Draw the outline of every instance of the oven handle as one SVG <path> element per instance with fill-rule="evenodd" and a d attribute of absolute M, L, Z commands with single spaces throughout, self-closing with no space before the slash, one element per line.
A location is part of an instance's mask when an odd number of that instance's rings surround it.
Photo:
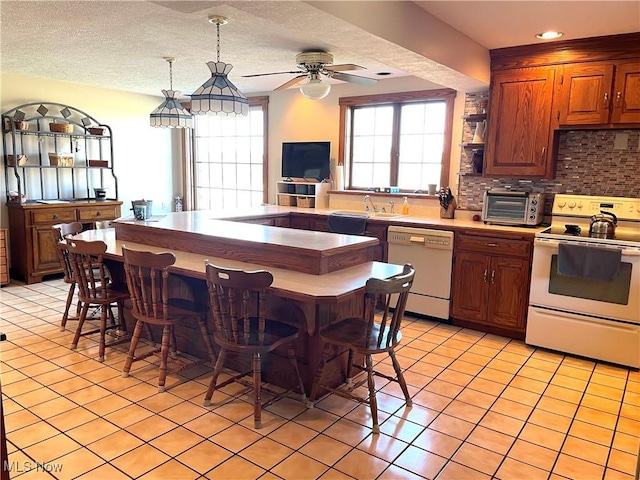
<path fill-rule="evenodd" d="M 576 242 L 563 242 L 558 240 L 548 239 L 542 239 L 534 238 L 534 246 L 538 247 L 557 248 L 561 244 L 570 244 L 577 243 L 584 246 L 584 243 Z M 598 248 L 618 248 L 622 250 L 622 256 L 627 257 L 634 256 L 632 257 L 640 256 L 640 248 L 629 247 L 623 247 L 615 246 L 617 247 L 602 245 L 597 245 Z"/>

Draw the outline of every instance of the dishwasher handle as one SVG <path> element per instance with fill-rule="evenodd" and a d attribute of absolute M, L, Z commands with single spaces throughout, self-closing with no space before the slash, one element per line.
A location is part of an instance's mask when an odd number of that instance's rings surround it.
<path fill-rule="evenodd" d="M 411 236 L 409 240 L 411 244 L 417 244 L 424 245 L 425 243 L 425 239 L 424 237 L 416 236 Z"/>

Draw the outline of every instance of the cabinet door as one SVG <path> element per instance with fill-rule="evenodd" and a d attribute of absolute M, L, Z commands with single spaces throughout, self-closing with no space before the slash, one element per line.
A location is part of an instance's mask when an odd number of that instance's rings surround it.
<path fill-rule="evenodd" d="M 291 228 L 309 230 L 310 228 L 310 222 L 309 218 L 303 215 L 291 215 L 290 220 L 290 224 Z"/>
<path fill-rule="evenodd" d="M 488 302 L 487 321 L 492 324 L 504 327 L 524 329 L 526 312 L 529 290 L 529 273 L 530 261 L 514 258 L 492 257 L 489 278 L 489 287 L 490 293 Z"/>
<path fill-rule="evenodd" d="M 568 65 L 564 67 L 562 82 L 562 90 L 560 102 L 560 113 L 559 124 L 566 125 L 608 124 L 609 120 L 609 115 L 611 103 L 611 87 L 613 82 L 614 64 L 601 63 Z"/>
<path fill-rule="evenodd" d="M 556 67 L 543 67 L 497 73 L 493 76 L 490 94 L 490 103 L 488 133 L 485 152 L 485 174 L 492 176 L 517 176 L 553 178 L 554 172 L 552 158 L 553 133 L 552 112 Z"/>
<path fill-rule="evenodd" d="M 622 63 L 617 66 L 613 97 L 613 107 L 611 121 L 613 123 L 640 123 L 640 61 L 633 63 Z"/>
<path fill-rule="evenodd" d="M 56 271 L 60 271 L 60 265 L 56 250 L 56 243 L 52 233 L 51 225 L 47 226 L 36 226 L 32 228 L 33 233 L 32 237 L 33 241 L 33 267 L 35 273 L 45 272 L 52 273 Z"/>
<path fill-rule="evenodd" d="M 456 254 L 453 273 L 452 296 L 452 317 L 485 323 L 488 300 L 488 279 L 490 264 L 490 257 L 469 252 L 460 252 Z"/>

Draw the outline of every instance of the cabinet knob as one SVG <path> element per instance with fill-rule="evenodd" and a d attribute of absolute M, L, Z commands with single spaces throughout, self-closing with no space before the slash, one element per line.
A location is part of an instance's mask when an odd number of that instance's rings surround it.
<path fill-rule="evenodd" d="M 616 106 L 620 106 L 622 98 L 622 92 L 620 91 L 619 90 L 616 94 L 616 100 L 615 98 L 616 104 Z"/>
<path fill-rule="evenodd" d="M 58 219 L 58 214 L 53 214 L 52 217 L 54 219 Z"/>
<path fill-rule="evenodd" d="M 544 162 L 546 151 L 546 146 L 543 146 L 541 152 L 541 160 L 543 160 Z"/>
<path fill-rule="evenodd" d="M 492 270 L 491 277 L 491 284 L 495 284 L 495 270 Z"/>
<path fill-rule="evenodd" d="M 609 96 L 608 92 L 605 92 L 604 95 L 604 105 L 603 103 L 604 108 L 608 108 L 609 104 Z"/>
<path fill-rule="evenodd" d="M 101 212 L 99 211 L 97 212 L 96 213 L 97 218 L 98 217 L 101 216 Z"/>
<path fill-rule="evenodd" d="M 483 275 L 484 284 L 485 283 L 487 283 L 488 279 L 488 269 L 485 269 Z"/>
<path fill-rule="evenodd" d="M 496 243 L 487 243 L 484 245 L 491 247 L 497 247 L 500 246 Z"/>

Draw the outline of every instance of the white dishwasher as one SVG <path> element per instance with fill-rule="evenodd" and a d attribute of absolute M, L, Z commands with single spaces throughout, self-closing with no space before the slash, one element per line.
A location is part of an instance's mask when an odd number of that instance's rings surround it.
<path fill-rule="evenodd" d="M 412 312 L 442 319 L 449 319 L 451 280 L 454 232 L 447 231 L 397 226 L 389 226 L 387 235 L 388 247 L 388 263 L 404 265 L 406 263 L 412 264 L 416 272 L 414 282 L 409 297 L 406 310 Z"/>

